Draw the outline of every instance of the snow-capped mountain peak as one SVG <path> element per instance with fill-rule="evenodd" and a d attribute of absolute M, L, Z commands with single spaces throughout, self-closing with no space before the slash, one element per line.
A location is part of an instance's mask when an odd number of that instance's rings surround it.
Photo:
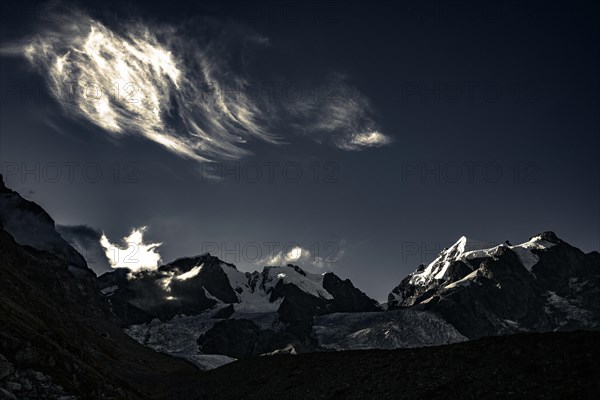
<path fill-rule="evenodd" d="M 461 261 L 473 270 L 474 266 L 468 261 L 471 260 L 498 256 L 506 247 L 516 253 L 522 265 L 529 271 L 538 262 L 539 258 L 534 252 L 545 250 L 557 244 L 563 242 L 552 232 L 545 232 L 534 236 L 529 241 L 516 245 L 511 245 L 507 243 L 502 243 L 498 245 L 492 246 L 489 243 L 473 240 L 463 236 L 454 244 L 441 252 L 435 260 L 434 260 L 422 270 L 414 272 L 410 278 L 410 283 L 414 285 L 428 286 L 436 281 L 446 281 L 448 278 L 450 266 L 457 261 Z"/>
<path fill-rule="evenodd" d="M 567 327 L 599 327 L 600 323 L 597 304 L 599 291 L 594 287 L 600 276 L 600 256 L 596 251 L 586 254 L 558 238 L 553 232 L 545 232 L 531 237 L 528 241 L 515 245 L 506 242 L 493 247 L 469 248 L 469 240 L 463 237 L 453 246 L 445 250 L 426 268 L 417 270 L 402 281 L 389 295 L 388 309 L 411 306 L 439 313 L 458 328 L 466 336 L 474 338 L 486 335 L 527 330 L 549 330 Z M 579 289 L 585 286 L 587 291 Z"/>
<path fill-rule="evenodd" d="M 323 286 L 324 275 L 307 273 L 297 266 L 289 264 L 286 266 L 268 266 L 263 269 L 263 283 L 260 285 L 269 291 L 280 281 L 286 284 L 292 284 L 296 286 L 304 292 L 318 298 L 329 299 L 333 299 L 333 297 Z"/>
<path fill-rule="evenodd" d="M 466 259 L 468 255 L 472 255 L 477 251 L 484 248 L 489 244 L 470 239 L 463 235 L 457 242 L 448 248 L 441 251 L 437 258 L 421 271 L 418 271 L 412 274 L 410 280 L 411 284 L 420 285 L 427 285 L 436 280 L 443 280 L 447 277 L 448 269 L 452 262 L 463 259 Z"/>

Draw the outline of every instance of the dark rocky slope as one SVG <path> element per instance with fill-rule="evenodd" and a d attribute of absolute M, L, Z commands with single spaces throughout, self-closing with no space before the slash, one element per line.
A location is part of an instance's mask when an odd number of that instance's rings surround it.
<path fill-rule="evenodd" d="M 192 379 L 197 373 L 194 367 L 183 361 L 158 353 L 139 344 L 122 332 L 117 321 L 110 313 L 108 306 L 97 290 L 93 277 L 74 276 L 61 259 L 47 252 L 19 246 L 3 228 L 0 232 L 0 334 L 0 352 L 17 371 L 33 370 L 41 373 L 53 382 L 62 386 L 67 393 L 73 393 L 84 399 L 98 399 L 103 398 L 132 399 L 170 398 L 169 393 L 171 386 Z"/>
<path fill-rule="evenodd" d="M 203 377 L 198 399 L 217 400 L 243 399 L 250 400 L 289 399 L 332 400 L 336 399 L 357 400 L 447 399 L 451 398 L 470 399 L 581 399 L 600 399 L 600 381 L 596 378 L 600 367 L 600 333 L 578 331 L 565 333 L 525 334 L 485 338 L 474 341 L 444 346 L 413 349 L 356 351 L 260 357 L 238 361 L 208 372 Z"/>
<path fill-rule="evenodd" d="M 184 382 L 191 382 L 199 374 L 191 364 L 156 352 L 139 344 L 122 332 L 119 322 L 111 313 L 105 298 L 99 292 L 94 274 L 85 265 L 74 265 L 70 261 L 73 253 L 65 248 L 56 255 L 46 250 L 19 244 L 2 226 L 3 218 L 0 224 L 0 366 L 0 398 L 37 399 L 55 399 L 71 394 L 82 399 L 157 399 L 184 398 L 171 393 Z M 30 203 L 23 203 L 49 224 L 54 223 Z M 10 215 L 4 203 L 2 216 Z"/>
<path fill-rule="evenodd" d="M 26 200 L 17 193 L 5 186 L 2 175 L 0 175 L 0 219 L 5 230 L 10 233 L 16 242 L 22 245 L 28 245 L 41 250 L 45 250 L 64 260 L 67 265 L 87 270 L 87 265 L 83 256 L 78 253 L 73 247 L 69 245 L 55 229 L 55 222 L 45 210 L 36 203 Z"/>

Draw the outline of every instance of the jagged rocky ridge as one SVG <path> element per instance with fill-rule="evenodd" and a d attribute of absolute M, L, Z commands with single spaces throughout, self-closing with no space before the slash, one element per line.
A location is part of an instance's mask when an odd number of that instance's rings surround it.
<path fill-rule="evenodd" d="M 155 318 L 165 321 L 177 315 L 199 315 L 210 309 L 226 305 L 228 309 L 238 313 L 279 312 L 285 320 L 285 310 L 295 307 L 294 302 L 302 302 L 301 297 L 313 302 L 312 309 L 301 311 L 317 314 L 321 313 L 342 312 L 375 311 L 380 309 L 378 303 L 353 286 L 349 280 L 343 281 L 332 273 L 322 275 L 308 274 L 298 266 L 290 265 L 282 267 L 265 267 L 262 272 L 246 273 L 237 270 L 233 264 L 226 263 L 207 253 L 198 256 L 178 259 L 155 270 L 141 271 L 134 273 L 127 269 L 119 269 L 102 275 L 98 279 L 101 290 L 108 296 L 115 313 L 128 325 L 148 322 Z"/>
<path fill-rule="evenodd" d="M 182 258 L 151 271 L 132 272 L 122 268 L 99 277 L 101 290 L 109 298 L 113 311 L 123 320 L 129 335 L 157 350 L 166 352 L 198 362 L 198 353 L 224 355 L 223 362 L 255 355 L 285 352 L 295 353 L 327 349 L 319 341 L 323 336 L 315 330 L 315 318 L 327 315 L 347 316 L 362 315 L 367 322 L 367 314 L 380 314 L 391 326 L 405 321 L 396 314 L 384 314 L 380 305 L 355 287 L 349 280 L 343 280 L 331 272 L 321 275 L 308 273 L 294 265 L 265 267 L 262 272 L 245 273 L 209 254 Z M 390 343 L 396 343 L 396 347 L 408 347 L 417 343 L 435 344 L 455 342 L 466 339 L 451 326 L 432 314 L 403 311 L 404 314 L 414 313 L 412 322 L 435 320 L 444 329 L 443 333 L 420 330 L 417 338 L 408 339 L 406 334 L 400 335 L 401 329 L 390 329 Z M 360 335 L 365 340 L 378 335 L 377 329 L 369 330 L 354 323 L 355 332 L 347 326 L 345 331 L 338 331 L 337 335 Z M 348 339 L 346 348 L 354 348 L 354 341 Z M 365 348 L 364 344 L 357 344 L 356 348 Z"/>
<path fill-rule="evenodd" d="M 87 270 L 86 260 L 70 245 L 66 242 L 56 230 L 54 221 L 45 210 L 35 203 L 25 199 L 16 192 L 6 187 L 3 181 L 2 175 L 0 175 L 0 219 L 5 230 L 9 232 L 18 244 L 30 246 L 39 250 L 47 251 L 62 259 L 71 267 Z"/>
<path fill-rule="evenodd" d="M 348 281 L 343 281 L 334 274 L 315 275 L 305 272 L 299 266 L 267 267 L 261 272 L 245 273 L 209 254 L 177 260 L 158 269 L 133 274 L 125 270 L 118 270 L 100 277 L 102 291 L 110 298 L 113 309 L 126 323 L 128 333 L 137 340 L 155 349 L 196 361 L 201 353 L 228 356 L 219 361 L 226 362 L 259 354 L 286 352 L 296 353 L 332 349 L 339 350 L 412 347 L 450 343 L 486 336 L 530 331 L 539 332 L 580 329 L 598 329 L 600 325 L 599 276 L 600 265 L 597 251 L 587 255 L 548 232 L 534 236 L 529 242 L 514 246 L 506 243 L 488 249 L 463 237 L 426 267 L 422 266 L 391 292 L 387 313 Z"/>
<path fill-rule="evenodd" d="M 549 331 L 600 328 L 600 254 L 596 251 L 586 254 L 562 240 L 551 232 L 544 232 L 519 245 L 501 244 L 495 247 L 482 249 L 475 242 L 463 237 L 455 244 L 442 252 L 430 265 L 421 267 L 402 281 L 389 295 L 389 309 L 409 308 L 434 312 L 456 327 L 461 333 L 471 339 L 489 335 L 508 334 L 519 332 L 545 332 Z"/>

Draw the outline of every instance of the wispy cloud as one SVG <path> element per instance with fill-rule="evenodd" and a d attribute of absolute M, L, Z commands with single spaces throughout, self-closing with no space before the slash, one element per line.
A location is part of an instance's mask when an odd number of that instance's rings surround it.
<path fill-rule="evenodd" d="M 207 25 L 210 34 L 190 30 L 189 24 L 182 23 L 180 27 L 151 25 L 140 22 L 112 28 L 92 18 L 84 18 L 68 24 L 50 26 L 29 39 L 20 48 L 22 53 L 47 79 L 51 92 L 70 115 L 88 120 L 116 137 L 133 134 L 142 136 L 165 147 L 178 155 L 202 161 L 240 157 L 247 154 L 246 141 L 256 139 L 276 144 L 289 134 L 306 134 L 319 143 L 329 143 L 347 151 L 387 145 L 392 141 L 376 125 L 369 100 L 351 85 L 346 77 L 334 74 L 326 87 L 314 88 L 326 92 L 319 98 L 310 95 L 292 102 L 264 96 L 251 96 L 255 83 L 246 65 L 250 56 L 269 44 L 269 39 L 241 26 Z"/>
<path fill-rule="evenodd" d="M 327 80 L 327 84 L 314 88 L 315 94 L 314 99 L 306 98 L 288 108 L 291 114 L 298 116 L 297 128 L 307 134 L 320 143 L 329 143 L 343 150 L 360 150 L 370 147 L 378 147 L 392 143 L 392 138 L 380 132 L 378 127 L 373 118 L 373 108 L 368 98 L 361 93 L 348 82 L 348 77 L 341 74 L 331 74 Z"/>

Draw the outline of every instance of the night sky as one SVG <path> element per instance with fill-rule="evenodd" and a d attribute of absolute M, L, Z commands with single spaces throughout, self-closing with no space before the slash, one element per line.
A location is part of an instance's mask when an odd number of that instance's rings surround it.
<path fill-rule="evenodd" d="M 547 229 L 586 252 L 600 249 L 599 94 L 599 12 L 593 3 L 539 2 L 400 1 L 391 3 L 280 2 L 122 2 L 2 3 L 1 112 L 0 150 L 1 170 L 8 186 L 45 208 L 71 241 L 97 247 L 102 233 L 115 244 L 134 229 L 145 226 L 144 243 L 158 243 L 163 262 L 208 251 L 248 272 L 270 263 L 291 261 L 312 272 L 334 271 L 380 301 L 410 272 L 464 235 L 486 243 L 522 242 Z M 80 88 L 94 84 L 103 89 L 95 104 Z M 109 269 L 104 255 L 91 260 L 96 272 Z M 114 79 L 120 92 L 111 97 L 110 79 Z M 141 100 L 133 105 L 125 101 L 139 95 Z M 80 90 L 72 99 L 66 87 Z M 91 30 L 101 37 L 88 41 Z"/>

